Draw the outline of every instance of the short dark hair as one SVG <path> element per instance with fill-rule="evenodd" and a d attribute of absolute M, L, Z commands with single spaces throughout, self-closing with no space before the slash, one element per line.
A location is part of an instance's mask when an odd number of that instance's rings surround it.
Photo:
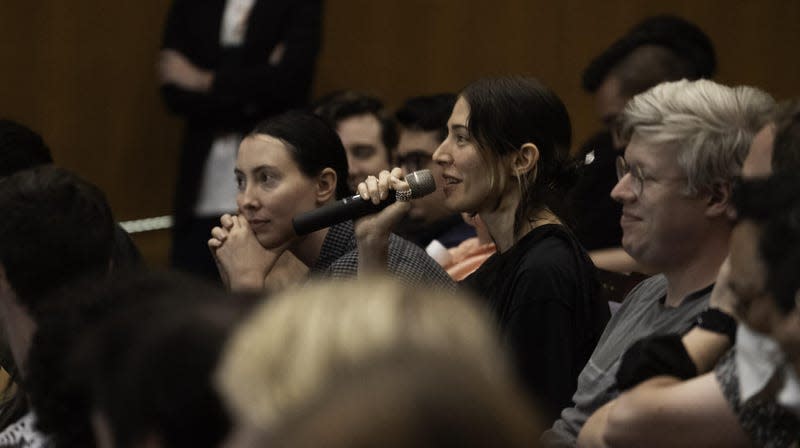
<path fill-rule="evenodd" d="M 765 285 L 779 308 L 788 314 L 796 305 L 796 298 L 800 290 L 800 278 L 797 274 L 797 268 L 800 264 L 800 193 L 800 179 L 795 172 L 784 172 L 774 174 L 768 178 L 743 181 L 734 190 L 733 201 L 739 220 L 753 220 L 761 229 L 758 245 L 758 249 L 767 270 Z"/>
<path fill-rule="evenodd" d="M 20 303 L 35 316 L 45 304 L 42 299 L 50 289 L 86 275 L 108 272 L 112 252 L 114 225 L 111 211 L 103 193 L 97 187 L 66 170 L 53 166 L 43 166 L 17 173 L 0 181 L 0 208 L 3 212 L 3 217 L 0 221 L 0 262 Z"/>
<path fill-rule="evenodd" d="M 636 25 L 593 60 L 584 71 L 582 77 L 582 86 L 587 92 L 594 93 L 610 74 L 620 77 L 622 93 L 631 96 L 641 92 L 661 82 L 678 80 L 685 78 L 691 80 L 712 77 L 716 69 L 716 55 L 711 40 L 698 26 L 679 17 L 668 15 L 661 15 L 648 18 Z"/>
<path fill-rule="evenodd" d="M 522 196 L 515 215 L 515 234 L 534 212 L 546 206 L 558 214 L 559 199 L 577 178 L 577 165 L 568 158 L 571 142 L 571 124 L 567 110 L 560 98 L 550 89 L 534 78 L 524 77 L 483 78 L 467 86 L 460 94 L 470 107 L 468 126 L 470 134 L 476 141 L 489 169 L 492 182 L 497 184 L 497 191 L 503 191 L 505 178 L 497 172 L 499 158 L 517 151 L 527 142 L 535 144 L 539 152 L 539 159 L 536 169 L 519 178 Z"/>
<path fill-rule="evenodd" d="M 3 118 L 0 122 L 0 177 L 8 176 L 22 170 L 29 169 L 41 165 L 51 164 L 53 161 L 50 149 L 45 143 L 40 135 L 22 124 Z"/>
<path fill-rule="evenodd" d="M 166 446 L 181 447 L 218 446 L 230 429 L 230 420 L 212 384 L 211 375 L 228 334 L 253 303 L 253 297 L 233 296 L 213 285 L 176 273 L 139 271 L 117 276 L 101 285 L 82 292 L 91 298 L 91 307 L 72 309 L 79 331 L 61 372 L 72 381 L 63 383 L 58 403 L 51 403 L 45 416 L 50 427 L 56 434 L 74 432 L 74 427 L 87 424 L 90 410 L 98 410 L 107 418 L 117 447 L 133 446 L 150 434 L 156 433 Z M 55 333 L 51 330 L 49 340 L 50 352 L 56 350 Z M 42 351 L 39 360 L 47 360 L 44 355 L 43 344 L 35 348 Z M 55 322 L 54 328 L 65 328 L 63 324 Z M 85 324 L 90 314 L 93 320 Z M 39 343 L 47 338 L 39 336 Z"/>
<path fill-rule="evenodd" d="M 456 95 L 451 93 L 443 93 L 434 95 L 413 97 L 408 99 L 395 114 L 396 121 L 403 127 L 410 130 L 431 131 L 437 131 L 439 141 L 443 141 L 446 137 L 448 132 L 447 126 L 447 122 L 451 113 L 456 100 Z"/>
<path fill-rule="evenodd" d="M 368 114 L 374 116 L 379 122 L 381 126 L 381 139 L 387 150 L 387 156 L 391 158 L 391 153 L 398 144 L 398 134 L 396 124 L 393 119 L 387 112 L 382 101 L 375 96 L 352 90 L 342 90 L 333 92 L 320 98 L 313 107 L 314 112 L 329 124 L 331 128 L 336 129 L 341 121 L 356 116 Z"/>
<path fill-rule="evenodd" d="M 346 153 L 337 133 L 322 119 L 308 112 L 300 111 L 290 111 L 263 121 L 255 127 L 253 134 L 269 135 L 282 141 L 286 146 L 292 158 L 298 166 L 301 172 L 310 177 L 316 177 L 325 167 L 331 167 L 337 174 L 336 196 L 338 200 L 351 194 L 347 185 L 348 167 Z"/>

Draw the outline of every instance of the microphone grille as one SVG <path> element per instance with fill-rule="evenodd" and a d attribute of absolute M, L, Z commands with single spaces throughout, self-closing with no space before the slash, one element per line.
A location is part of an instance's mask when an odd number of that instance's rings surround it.
<path fill-rule="evenodd" d="M 410 187 L 413 199 L 419 198 L 427 195 L 435 191 L 436 187 L 435 181 L 431 171 L 427 169 L 422 169 L 409 174 L 404 178 Z"/>

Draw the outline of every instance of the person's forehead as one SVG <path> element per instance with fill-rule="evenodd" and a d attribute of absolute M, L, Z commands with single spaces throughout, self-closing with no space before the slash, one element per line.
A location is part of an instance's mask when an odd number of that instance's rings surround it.
<path fill-rule="evenodd" d="M 439 140 L 439 133 L 435 131 L 413 130 L 405 129 L 401 131 L 397 149 L 400 155 L 416 151 L 423 151 L 432 154 L 441 142 Z"/>
<path fill-rule="evenodd" d="M 260 134 L 245 138 L 242 142 L 239 149 L 236 162 L 237 168 L 243 171 L 259 165 L 283 165 L 294 164 L 285 145 L 281 140 L 271 136 Z"/>
<path fill-rule="evenodd" d="M 376 116 L 366 113 L 345 118 L 338 122 L 337 131 L 342 139 L 361 141 L 374 140 L 379 139 L 381 134 L 381 124 Z"/>
<path fill-rule="evenodd" d="M 470 107 L 468 103 L 464 97 L 459 97 L 456 102 L 450 117 L 448 121 L 449 126 L 457 125 L 461 125 L 466 126 L 469 117 Z"/>
<path fill-rule="evenodd" d="M 671 164 L 673 163 L 677 165 L 677 152 L 667 145 L 654 143 L 648 138 L 636 132 L 634 132 L 625 149 L 624 158 L 630 164 L 636 164 L 644 166 Z"/>

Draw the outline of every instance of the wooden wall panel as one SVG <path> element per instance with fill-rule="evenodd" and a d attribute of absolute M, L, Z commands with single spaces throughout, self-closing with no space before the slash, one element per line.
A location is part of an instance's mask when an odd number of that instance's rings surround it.
<path fill-rule="evenodd" d="M 327 0 L 324 39 L 314 91 L 317 95 L 338 88 L 357 88 L 381 95 L 392 108 L 411 95 L 457 90 L 478 77 L 514 73 L 533 74 L 556 90 L 566 103 L 573 119 L 576 144 L 597 128 L 590 98 L 579 89 L 580 73 L 591 58 L 639 20 L 651 14 L 667 12 L 682 15 L 703 27 L 717 46 L 720 82 L 759 85 L 780 99 L 799 95 L 800 2 L 793 0 L 606 0 L 600 3 L 586 0 Z M 0 74 L 0 116 L 15 118 L 41 132 L 53 148 L 56 160 L 104 188 L 120 220 L 167 214 L 171 208 L 173 179 L 182 122 L 167 114 L 158 96 L 154 66 L 168 1 L 44 0 L 0 0 L 0 53 L 4 64 Z M 138 237 L 148 258 L 163 265 L 168 240 L 163 233 Z"/>

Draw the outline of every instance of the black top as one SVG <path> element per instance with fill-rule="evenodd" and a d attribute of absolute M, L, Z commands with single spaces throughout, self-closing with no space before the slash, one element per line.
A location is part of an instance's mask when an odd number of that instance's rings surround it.
<path fill-rule="evenodd" d="M 617 182 L 616 165 L 616 156 L 624 154 L 614 149 L 610 133 L 602 132 L 593 136 L 581 148 L 580 157 L 584 158 L 589 154 L 590 162 L 583 166 L 579 179 L 568 195 L 570 214 L 574 219 L 576 236 L 587 250 L 593 250 L 621 246 L 622 230 L 619 222 L 621 215 L 622 205 L 611 198 L 610 194 Z"/>
<path fill-rule="evenodd" d="M 487 299 L 491 310 L 498 320 L 504 340 L 510 347 L 523 384 L 540 403 L 550 421 L 556 418 L 561 409 L 571 406 L 571 397 L 577 387 L 577 378 L 590 356 L 610 316 L 608 304 L 599 298 L 594 266 L 575 238 L 565 227 L 558 225 L 543 225 L 531 231 L 506 252 L 493 255 L 475 272 L 462 282 L 480 296 Z"/>

